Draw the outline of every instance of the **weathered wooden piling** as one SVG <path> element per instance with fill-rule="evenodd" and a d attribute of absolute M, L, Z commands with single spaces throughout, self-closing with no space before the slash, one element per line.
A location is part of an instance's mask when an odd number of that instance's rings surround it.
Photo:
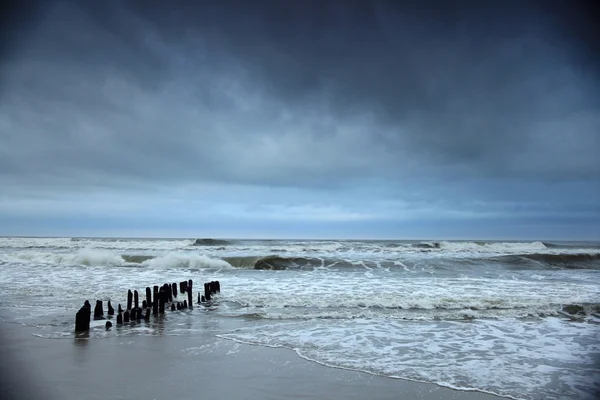
<path fill-rule="evenodd" d="M 144 300 L 142 302 L 142 309 L 146 309 L 148 306 L 147 302 L 148 301 Z"/>
<path fill-rule="evenodd" d="M 219 281 L 215 281 L 216 285 L 216 292 L 219 293 L 220 293 L 220 283 Z"/>
<path fill-rule="evenodd" d="M 108 331 L 112 327 L 112 323 L 109 321 L 107 321 L 105 325 L 105 329 Z"/>
<path fill-rule="evenodd" d="M 91 307 L 90 303 L 86 300 L 84 304 L 76 314 L 75 323 L 75 332 L 80 332 L 89 331 L 90 327 Z"/>
<path fill-rule="evenodd" d="M 157 285 L 153 286 L 153 303 L 152 301 L 153 309 L 153 315 L 158 315 L 159 299 L 159 290 Z"/>
<path fill-rule="evenodd" d="M 132 309 L 132 305 L 133 295 L 131 291 L 132 290 L 128 290 L 127 299 L 127 310 L 131 310 Z"/>
<path fill-rule="evenodd" d="M 206 301 L 210 301 L 211 299 L 211 295 L 209 283 L 204 283 L 204 290 L 205 294 L 204 296 Z"/>
<path fill-rule="evenodd" d="M 118 313 L 122 313 L 123 311 L 121 304 L 119 302 L 118 307 Z"/>
<path fill-rule="evenodd" d="M 117 325 L 119 325 L 123 324 L 123 315 L 121 311 L 119 312 L 118 312 L 116 320 Z"/>
<path fill-rule="evenodd" d="M 126 310 L 123 314 L 123 321 L 125 322 L 129 322 L 130 320 L 130 314 L 128 310 Z"/>
<path fill-rule="evenodd" d="M 168 302 L 172 302 L 173 300 L 172 285 L 170 284 L 166 284 L 164 285 L 167 293 L 168 298 Z"/>
<path fill-rule="evenodd" d="M 188 286 L 187 290 L 187 294 L 188 300 L 187 298 L 187 303 L 191 309 L 193 307 L 192 296 L 192 287 L 190 286 Z"/>
<path fill-rule="evenodd" d="M 138 307 L 137 309 L 136 307 L 136 316 L 135 320 L 139 321 L 140 320 L 141 320 L 143 315 L 141 314 L 143 314 L 142 309 Z"/>
<path fill-rule="evenodd" d="M 108 310 L 107 314 L 110 316 L 114 315 L 115 311 L 111 304 L 111 302 L 109 299 L 108 304 Z"/>
<path fill-rule="evenodd" d="M 194 280 L 190 279 L 189 278 L 187 287 L 189 288 L 193 288 L 193 281 Z"/>
<path fill-rule="evenodd" d="M 151 287 L 146 287 L 145 291 L 146 295 L 146 303 L 148 307 L 152 304 L 152 292 L 150 288 Z"/>
<path fill-rule="evenodd" d="M 164 314 L 166 301 L 167 299 L 167 294 L 163 286 L 159 291 L 159 312 L 160 314 Z"/>
<path fill-rule="evenodd" d="M 174 298 L 176 298 L 178 294 L 177 289 L 177 285 L 176 283 L 172 283 L 172 293 Z"/>
<path fill-rule="evenodd" d="M 197 304 L 201 304 L 201 296 L 199 292 L 198 291 L 198 295 L 197 300 L 198 298 L 197 303 Z"/>
<path fill-rule="evenodd" d="M 132 308 L 129 314 L 129 317 L 131 321 L 133 321 L 137 319 L 136 315 L 137 313 L 137 308 Z"/>
<path fill-rule="evenodd" d="M 101 300 L 97 300 L 96 303 L 94 311 L 94 320 L 101 319 L 105 318 L 104 317 L 103 312 L 103 305 Z"/>
<path fill-rule="evenodd" d="M 183 308 L 186 309 L 188 308 L 188 305 L 187 300 L 184 300 L 183 304 Z"/>
<path fill-rule="evenodd" d="M 150 308 L 147 308 L 146 311 L 144 318 L 145 321 L 149 321 L 150 319 Z"/>
<path fill-rule="evenodd" d="M 175 311 L 176 309 L 175 303 L 172 303 L 171 306 L 171 311 Z"/>
<path fill-rule="evenodd" d="M 201 296 L 201 302 L 206 302 L 205 296 Z"/>
<path fill-rule="evenodd" d="M 137 290 L 135 290 L 134 293 L 134 306 L 136 309 L 139 308 L 139 295 Z"/>

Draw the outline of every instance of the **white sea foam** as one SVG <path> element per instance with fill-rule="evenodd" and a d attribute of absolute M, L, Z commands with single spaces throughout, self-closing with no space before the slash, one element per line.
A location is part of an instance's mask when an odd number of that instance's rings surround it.
<path fill-rule="evenodd" d="M 600 345 L 597 341 L 598 327 L 585 324 L 570 324 L 552 318 L 539 322 L 527 322 L 515 320 L 463 322 L 439 322 L 437 326 L 416 322 L 365 319 L 312 321 L 297 323 L 279 323 L 240 329 L 223 337 L 249 343 L 294 349 L 303 357 L 327 365 L 363 371 L 381 375 L 435 383 L 462 390 L 479 390 L 520 399 L 534 399 L 541 395 L 544 399 L 573 398 L 585 398 L 595 392 L 594 384 L 600 377 L 595 357 L 600 357 Z"/>
<path fill-rule="evenodd" d="M 20 264 L 27 263 L 45 265 L 72 266 L 74 265 L 89 266 L 141 266 L 153 268 L 232 268 L 229 264 L 222 260 L 195 253 L 180 253 L 174 252 L 165 254 L 151 258 L 139 263 L 125 260 L 124 256 L 113 250 L 109 250 L 94 248 L 85 248 L 70 252 L 26 251 L 6 253 L 0 253 L 0 263 L 11 263 Z"/>
<path fill-rule="evenodd" d="M 233 268 L 228 263 L 222 260 L 208 257 L 204 255 L 194 254 L 171 253 L 166 255 L 157 257 L 143 262 L 142 265 L 154 268 L 229 268 Z"/>

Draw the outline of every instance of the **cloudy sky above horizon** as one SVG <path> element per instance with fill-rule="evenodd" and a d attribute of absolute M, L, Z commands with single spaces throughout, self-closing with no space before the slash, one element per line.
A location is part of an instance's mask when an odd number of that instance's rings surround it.
<path fill-rule="evenodd" d="M 18 2 L 5 14 L 0 45 L 0 235 L 352 238 L 442 239 L 447 238 L 600 240 L 600 51 L 594 1 L 517 1 L 495 2 L 461 1 L 309 1 L 288 1 L 62 1 Z"/>

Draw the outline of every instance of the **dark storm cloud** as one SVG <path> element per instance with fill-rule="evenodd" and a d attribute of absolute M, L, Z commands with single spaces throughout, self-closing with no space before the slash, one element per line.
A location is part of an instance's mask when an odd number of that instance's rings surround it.
<path fill-rule="evenodd" d="M 52 1 L 19 3 L 4 15 L 9 22 L 2 33 L 0 71 L 0 181 L 4 189 L 4 204 L 12 210 L 53 209 L 69 212 L 60 194 L 76 192 L 78 196 L 112 189 L 123 196 L 140 191 L 195 187 L 181 197 L 202 196 L 214 202 L 243 197 L 247 204 L 228 204 L 237 215 L 311 215 L 318 218 L 357 220 L 395 215 L 433 215 L 478 216 L 566 213 L 572 204 L 575 213 L 597 216 L 597 209 L 590 206 L 599 195 L 600 78 L 598 72 L 598 43 L 591 2 L 528 2 L 266 1 L 174 2 L 152 1 Z M 122 206 L 129 212 L 144 200 L 134 196 Z M 585 197 L 581 205 L 567 195 L 574 191 Z M 110 197 L 113 205 L 120 196 Z"/>

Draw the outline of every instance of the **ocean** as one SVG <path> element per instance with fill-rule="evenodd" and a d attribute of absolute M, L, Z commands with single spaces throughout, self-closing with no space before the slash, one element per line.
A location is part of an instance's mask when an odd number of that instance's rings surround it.
<path fill-rule="evenodd" d="M 194 280 L 194 300 L 205 282 L 219 280 L 222 291 L 209 303 L 195 304 L 193 309 L 166 313 L 160 321 L 134 322 L 106 331 L 102 320 L 93 321 L 88 340 L 100 341 L 110 337 L 165 336 L 195 337 L 212 321 L 214 336 L 227 341 L 294 350 L 297 356 L 329 367 L 365 372 L 375 375 L 429 383 L 464 391 L 478 391 L 516 399 L 593 399 L 600 391 L 600 242 L 396 241 L 163 239 L 45 238 L 20 238 L 0 237 L 0 305 L 2 321 L 33 327 L 39 340 L 74 340 L 74 316 L 84 301 L 108 300 L 125 308 L 127 290 L 138 290 L 145 299 L 145 288 L 190 279 Z"/>

